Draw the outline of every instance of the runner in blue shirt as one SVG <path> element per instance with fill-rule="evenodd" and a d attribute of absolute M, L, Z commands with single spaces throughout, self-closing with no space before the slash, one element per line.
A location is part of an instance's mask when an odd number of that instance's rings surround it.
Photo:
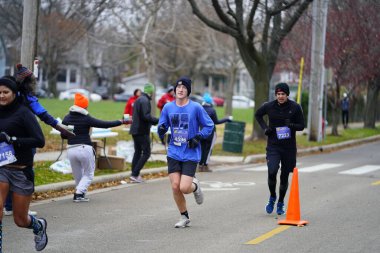
<path fill-rule="evenodd" d="M 186 77 L 182 77 L 176 81 L 175 90 L 176 97 L 175 101 L 165 104 L 161 114 L 158 126 L 158 133 L 162 138 L 170 126 L 171 136 L 168 145 L 167 159 L 168 163 L 168 171 L 173 193 L 174 199 L 181 214 L 181 218 L 175 225 L 176 229 L 188 226 L 190 221 L 186 205 L 186 200 L 183 194 L 188 194 L 193 193 L 197 204 L 203 204 L 203 194 L 198 180 L 195 176 L 197 165 L 200 160 L 201 154 L 200 140 L 208 137 L 213 131 L 214 123 L 200 104 L 192 101 L 188 98 L 191 92 L 191 80 Z"/>

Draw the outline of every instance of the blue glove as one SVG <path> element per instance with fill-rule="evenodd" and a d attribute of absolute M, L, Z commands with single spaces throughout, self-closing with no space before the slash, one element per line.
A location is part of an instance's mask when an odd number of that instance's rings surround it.
<path fill-rule="evenodd" d="M 192 149 L 197 147 L 200 142 L 201 138 L 199 135 L 196 135 L 196 136 L 188 140 L 188 147 Z"/>
<path fill-rule="evenodd" d="M 160 124 L 162 125 L 158 126 L 157 132 L 161 139 L 166 133 L 167 131 L 167 128 L 164 126 L 166 125 Z"/>

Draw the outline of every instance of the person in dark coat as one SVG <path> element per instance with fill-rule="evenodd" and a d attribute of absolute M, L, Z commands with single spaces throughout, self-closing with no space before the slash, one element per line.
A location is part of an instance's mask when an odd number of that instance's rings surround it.
<path fill-rule="evenodd" d="M 201 159 L 199 163 L 198 170 L 200 172 L 212 172 L 208 165 L 210 157 L 211 156 L 213 147 L 214 147 L 217 135 L 216 131 L 216 127 L 215 125 L 220 124 L 233 121 L 232 120 L 232 116 L 227 117 L 220 120 L 218 118 L 215 110 L 213 106 L 213 101 L 211 96 L 207 93 L 205 93 L 203 97 L 204 102 L 201 104 L 214 123 L 214 128 L 212 134 L 206 138 L 201 140 Z"/>
<path fill-rule="evenodd" d="M 95 154 L 90 136 L 91 127 L 103 128 L 107 128 L 119 126 L 122 124 L 129 124 L 129 122 L 124 120 L 104 121 L 91 117 L 87 109 L 89 103 L 88 98 L 79 93 L 75 93 L 74 105 L 70 107 L 70 111 L 68 115 L 65 116 L 62 122 L 65 125 L 70 125 L 74 127 L 75 136 L 68 139 L 67 155 L 71 166 L 76 185 L 73 200 L 75 202 L 88 202 L 89 200 L 85 195 L 94 177 L 95 165 Z"/>
<path fill-rule="evenodd" d="M 139 183 L 143 182 L 140 172 L 149 158 L 151 154 L 151 150 L 150 129 L 152 125 L 156 125 L 158 122 L 158 118 L 151 116 L 151 97 L 154 91 L 154 87 L 152 83 L 147 83 L 144 87 L 144 91 L 140 97 L 135 101 L 131 127 L 130 128 L 130 133 L 133 137 L 134 145 L 135 152 L 132 161 L 132 173 L 130 179 L 132 182 Z"/>

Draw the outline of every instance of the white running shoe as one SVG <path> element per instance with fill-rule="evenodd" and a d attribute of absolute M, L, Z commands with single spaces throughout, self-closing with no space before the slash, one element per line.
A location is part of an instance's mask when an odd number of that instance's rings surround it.
<path fill-rule="evenodd" d="M 144 182 L 143 178 L 139 175 L 138 177 L 130 176 L 131 183 L 143 183 Z"/>
<path fill-rule="evenodd" d="M 3 214 L 6 216 L 12 216 L 13 214 L 13 210 L 9 210 L 9 211 L 4 208 L 3 210 Z M 37 214 L 37 212 L 35 211 L 29 210 L 28 213 L 29 215 L 36 216 Z"/>
<path fill-rule="evenodd" d="M 196 203 L 200 205 L 201 204 L 203 203 L 204 198 L 203 193 L 201 189 L 200 184 L 198 179 L 194 177 L 193 180 L 193 184 L 194 182 L 197 186 L 197 190 L 193 192 L 194 194 L 195 199 Z"/>
<path fill-rule="evenodd" d="M 181 215 L 181 217 L 179 221 L 175 224 L 175 228 L 184 228 L 188 226 L 189 226 L 190 220 L 191 219 L 188 219 L 185 215 Z"/>

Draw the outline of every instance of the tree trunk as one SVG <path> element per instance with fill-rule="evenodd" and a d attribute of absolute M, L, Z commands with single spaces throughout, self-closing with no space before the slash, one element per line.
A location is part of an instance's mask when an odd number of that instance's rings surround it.
<path fill-rule="evenodd" d="M 226 101 L 225 113 L 225 116 L 229 116 L 232 115 L 232 99 L 234 86 L 238 69 L 237 65 L 233 64 L 233 65 L 231 68 L 231 74 L 230 72 L 227 88 L 225 95 Z"/>
<path fill-rule="evenodd" d="M 339 108 L 340 108 L 339 104 L 340 100 L 340 84 L 336 79 L 335 86 L 335 90 L 333 93 L 332 113 L 332 130 L 331 134 L 334 136 L 338 136 L 339 135 L 338 130 L 339 121 L 340 117 L 339 116 L 340 112 Z"/>
<path fill-rule="evenodd" d="M 379 94 L 380 88 L 380 78 L 376 78 L 368 82 L 367 93 L 367 99 L 364 112 L 364 127 L 367 128 L 375 128 L 376 119 L 378 107 L 377 102 Z"/>

